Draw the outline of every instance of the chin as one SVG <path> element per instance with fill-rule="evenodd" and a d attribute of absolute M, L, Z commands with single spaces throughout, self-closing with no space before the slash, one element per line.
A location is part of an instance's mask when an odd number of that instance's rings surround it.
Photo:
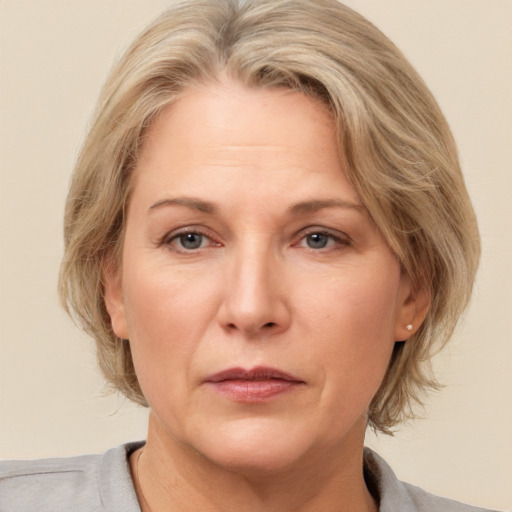
<path fill-rule="evenodd" d="M 307 462 L 314 452 L 317 455 L 324 451 L 332 454 L 332 444 L 324 442 L 302 422 L 290 426 L 274 419 L 242 419 L 227 425 L 212 428 L 198 437 L 194 447 L 201 455 L 217 466 L 243 475 L 252 477 L 276 474 L 288 472 Z M 318 449 L 323 443 L 325 450 Z"/>
<path fill-rule="evenodd" d="M 242 419 L 226 425 L 212 428 L 197 437 L 194 448 L 206 458 L 219 467 L 242 474 L 268 474 L 282 472 L 295 465 L 308 451 L 311 444 L 300 428 L 284 428 L 275 420 L 267 420 Z"/>

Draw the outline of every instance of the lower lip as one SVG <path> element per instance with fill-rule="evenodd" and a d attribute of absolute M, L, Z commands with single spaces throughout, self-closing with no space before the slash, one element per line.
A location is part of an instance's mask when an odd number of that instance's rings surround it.
<path fill-rule="evenodd" d="M 297 381 L 289 381 L 280 379 L 250 380 L 236 379 L 234 380 L 226 380 L 218 382 L 210 382 L 208 383 L 215 391 L 228 397 L 235 401 L 248 403 L 253 402 L 263 402 L 282 394 L 292 391 L 301 387 L 302 383 Z"/>

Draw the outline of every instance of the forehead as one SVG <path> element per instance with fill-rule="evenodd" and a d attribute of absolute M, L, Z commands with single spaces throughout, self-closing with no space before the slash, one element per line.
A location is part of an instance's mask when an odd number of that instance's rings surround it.
<path fill-rule="evenodd" d="M 230 191 L 236 196 L 237 192 L 251 190 L 253 196 L 270 196 L 273 186 L 281 189 L 290 200 L 318 199 L 317 195 L 335 189 L 343 190 L 343 200 L 360 203 L 358 195 L 349 183 L 341 161 L 335 121 L 327 106 L 319 100 L 290 89 L 262 89 L 244 86 L 232 81 L 187 89 L 158 116 L 146 134 L 145 142 L 133 178 L 134 190 L 139 196 L 143 192 L 154 202 L 177 193 L 189 196 L 203 195 L 214 196 Z"/>
<path fill-rule="evenodd" d="M 154 122 L 146 134 L 140 158 L 142 162 L 147 161 L 164 145 L 172 148 L 174 157 L 188 162 L 196 156 L 203 156 L 214 152 L 221 156 L 223 152 L 251 154 L 264 161 L 268 154 L 277 150 L 300 153 L 310 151 L 313 141 L 318 151 L 318 157 L 327 149 L 332 152 L 333 147 L 337 147 L 335 122 L 327 106 L 319 100 L 287 88 L 263 89 L 245 86 L 235 81 L 225 81 L 219 84 L 204 85 L 186 89 L 179 97 L 164 109 Z"/>

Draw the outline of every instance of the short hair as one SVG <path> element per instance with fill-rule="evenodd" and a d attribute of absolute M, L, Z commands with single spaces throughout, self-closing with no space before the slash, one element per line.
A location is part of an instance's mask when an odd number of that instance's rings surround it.
<path fill-rule="evenodd" d="M 115 336 L 105 304 L 103 274 L 106 265 L 119 265 L 126 213 L 131 191 L 131 176 L 149 127 L 162 110 L 178 98 L 181 92 L 194 85 L 216 83 L 225 75 L 247 86 L 263 88 L 287 87 L 325 102 L 336 121 L 340 151 L 348 177 L 415 288 L 428 290 L 431 304 L 423 324 L 407 342 L 396 342 L 386 375 L 368 410 L 368 423 L 376 430 L 390 434 L 395 425 L 414 416 L 413 406 L 423 402 L 425 392 L 438 386 L 430 367 L 431 356 L 448 340 L 469 300 L 481 252 L 477 224 L 460 169 L 456 147 L 446 120 L 426 85 L 394 44 L 365 18 L 335 0 L 188 0 L 167 10 L 132 43 L 107 80 L 73 174 L 65 212 L 65 249 L 60 276 L 60 295 L 67 312 L 96 340 L 99 365 L 107 382 L 136 403 L 147 405 L 136 376 L 129 345 Z"/>

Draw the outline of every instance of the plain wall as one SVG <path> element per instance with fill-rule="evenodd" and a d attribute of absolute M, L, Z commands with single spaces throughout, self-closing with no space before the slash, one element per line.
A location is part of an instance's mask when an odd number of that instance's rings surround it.
<path fill-rule="evenodd" d="M 63 205 L 70 174 L 97 96 L 111 64 L 134 35 L 170 2 L 155 0 L 0 0 L 0 352 L 0 458 L 27 458 L 97 452 L 125 441 L 144 438 L 147 412 L 116 396 L 105 396 L 105 388 L 97 370 L 92 342 L 77 330 L 61 310 L 56 293 L 57 274 L 63 246 L 61 238 Z M 368 443 L 386 457 L 400 477 L 436 493 L 485 506 L 512 510 L 512 335 L 508 321 L 512 316 L 512 172 L 512 1 L 504 0 L 347 0 L 347 4 L 364 14 L 393 39 L 420 72 L 437 97 L 455 133 L 466 179 L 479 219 L 483 241 L 483 258 L 471 307 L 450 346 L 435 359 L 435 367 L 446 388 L 429 399 L 424 418 L 402 428 L 393 438 L 368 436 Z"/>

